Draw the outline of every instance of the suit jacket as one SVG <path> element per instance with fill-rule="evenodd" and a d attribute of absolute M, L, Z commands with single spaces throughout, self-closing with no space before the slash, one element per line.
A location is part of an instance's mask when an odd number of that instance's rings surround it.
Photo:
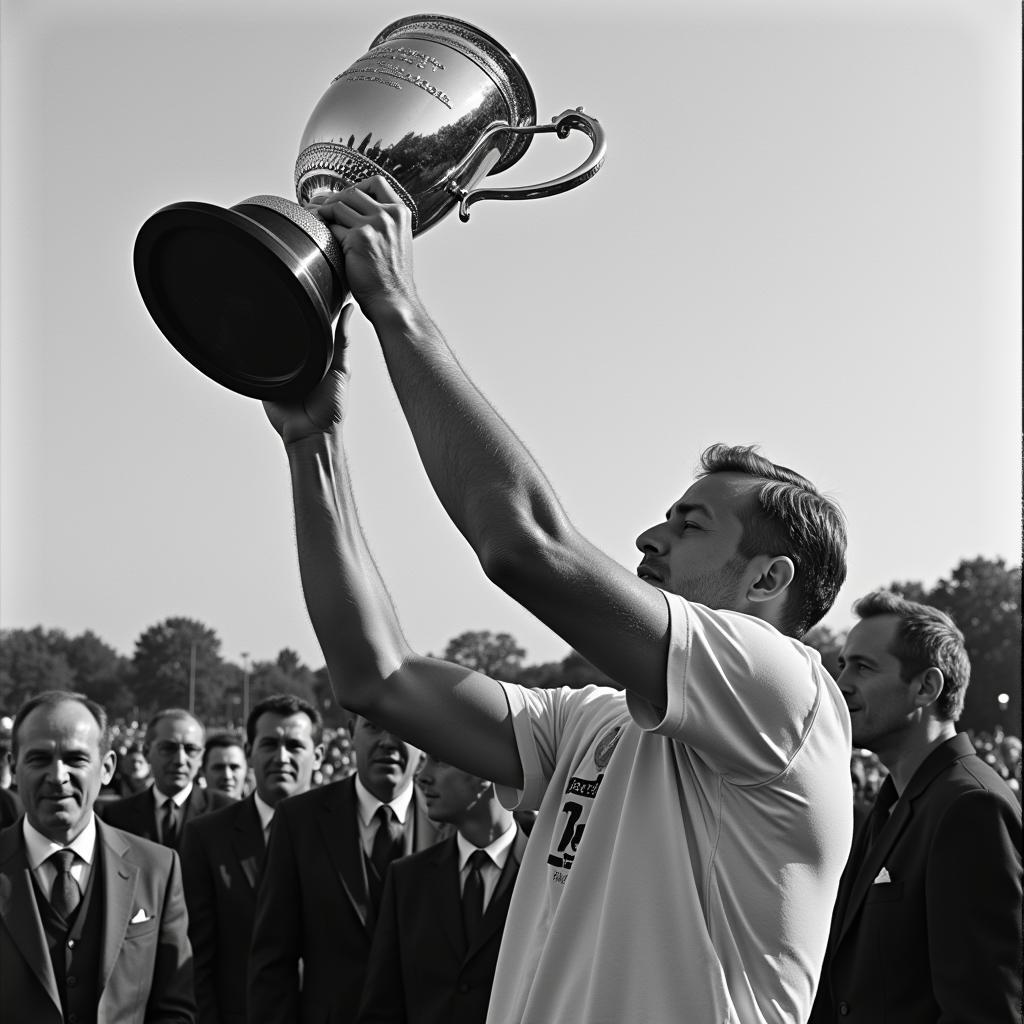
<path fill-rule="evenodd" d="M 179 862 L 175 852 L 97 822 L 97 861 L 105 896 L 97 1020 L 131 1024 L 194 1021 L 192 965 Z M 61 1002 L 37 902 L 20 823 L 0 832 L 0 1006 L 5 1024 L 62 1024 Z"/>
<path fill-rule="evenodd" d="M 504 926 L 514 885 L 527 841 L 526 834 L 519 828 L 475 940 L 468 946 L 463 929 L 457 841 L 455 836 L 428 850 L 394 862 L 389 868 L 373 943 L 358 1024 L 484 1024 Z"/>
<path fill-rule="evenodd" d="M 265 866 L 258 893 L 249 967 L 248 1014 L 250 1024 L 282 1024 L 320 1022 L 349 1024 L 355 1017 L 364 981 L 375 920 L 359 833 L 354 775 L 345 780 L 286 799 L 277 806 Z M 411 805 L 412 830 L 406 824 L 405 843 L 407 853 L 431 847 L 440 837 L 438 827 L 428 820 L 417 793 Z"/>
<path fill-rule="evenodd" d="M 0 787 L 0 830 L 14 823 L 21 816 L 23 809 L 20 799 L 15 793 L 7 789 Z"/>
<path fill-rule="evenodd" d="M 181 852 L 184 887 L 189 916 L 189 934 L 194 954 L 195 988 L 200 1024 L 242 1024 L 246 1018 L 246 991 L 249 948 L 256 906 L 256 893 L 265 853 L 263 834 L 253 795 L 190 821 L 184 831 Z"/>
<path fill-rule="evenodd" d="M 108 824 L 154 842 L 160 842 L 156 816 L 156 807 L 153 786 L 136 794 L 97 807 L 97 811 Z M 184 806 L 178 833 L 177 849 L 180 848 L 185 826 L 193 819 L 209 812 L 237 802 L 220 791 L 205 789 L 194 783 L 193 788 Z"/>
<path fill-rule="evenodd" d="M 968 737 L 960 733 L 934 750 L 918 768 L 871 848 L 866 850 L 866 830 L 857 833 L 840 885 L 820 985 L 811 1018 L 812 1024 L 871 1024 L 970 1021 L 974 1023 L 1021 1021 L 1021 807 L 1000 777 L 976 755 Z"/>

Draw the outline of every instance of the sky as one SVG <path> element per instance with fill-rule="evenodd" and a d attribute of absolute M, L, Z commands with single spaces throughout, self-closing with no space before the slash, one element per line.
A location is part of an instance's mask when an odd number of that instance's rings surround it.
<path fill-rule="evenodd" d="M 618 562 L 636 568 L 635 540 L 688 486 L 703 448 L 716 441 L 760 444 L 764 454 L 805 474 L 845 508 L 850 535 L 848 580 L 825 624 L 846 629 L 856 597 L 894 580 L 936 581 L 967 556 L 1019 561 L 1021 546 L 1020 7 L 1014 0 L 639 0 L 626 4 L 458 1 L 443 12 L 478 25 L 516 54 L 536 94 L 538 121 L 580 104 L 605 126 L 609 151 L 603 170 L 576 191 L 528 203 L 479 203 L 467 225 L 452 214 L 415 240 L 417 288 L 463 364 L 545 469 L 575 525 Z M 405 5 L 252 0 L 0 0 L 0 627 L 91 630 L 128 656 L 142 630 L 174 614 L 197 618 L 218 632 L 225 658 L 267 660 L 289 646 L 315 669 L 323 663 L 300 593 L 286 460 L 258 402 L 235 395 L 196 372 L 164 339 L 144 309 L 131 269 L 134 238 L 149 214 L 189 199 L 229 206 L 257 193 L 292 197 L 292 172 L 305 122 L 333 77 L 364 54 L 388 23 L 418 11 Z M 463 630 L 510 631 L 533 663 L 563 658 L 569 646 L 490 584 L 432 493 L 391 390 L 373 332 L 357 317 L 348 441 L 363 526 L 413 647 L 437 654 Z M 494 184 L 534 184 L 582 163 L 590 143 L 543 136 Z"/>

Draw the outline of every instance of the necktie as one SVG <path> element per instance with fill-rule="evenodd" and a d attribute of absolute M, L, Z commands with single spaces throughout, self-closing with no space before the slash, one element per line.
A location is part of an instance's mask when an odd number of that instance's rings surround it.
<path fill-rule="evenodd" d="M 467 942 L 471 945 L 480 927 L 484 911 L 484 886 L 482 868 L 491 861 L 488 855 L 482 850 L 476 850 L 469 858 L 469 871 L 463 889 L 462 907 L 464 928 Z"/>
<path fill-rule="evenodd" d="M 404 830 L 390 805 L 382 804 L 378 809 L 375 815 L 378 821 L 378 827 L 373 841 L 370 858 L 379 878 L 383 879 L 387 868 L 392 860 L 402 855 L 404 851 Z"/>
<path fill-rule="evenodd" d="M 891 809 L 899 796 L 891 777 L 887 777 L 880 789 L 875 802 L 865 824 L 865 837 L 863 851 L 865 857 L 880 833 L 889 819 Z"/>
<path fill-rule="evenodd" d="M 176 808 L 173 800 L 168 799 L 164 804 L 161 830 L 162 832 L 162 844 L 172 848 L 176 848 L 177 842 L 177 821 Z"/>
<path fill-rule="evenodd" d="M 78 884 L 71 874 L 71 868 L 75 859 L 75 853 L 69 849 L 63 849 L 51 855 L 50 860 L 56 866 L 57 874 L 51 893 L 51 904 L 62 919 L 67 920 L 73 915 L 81 900 L 81 894 Z"/>

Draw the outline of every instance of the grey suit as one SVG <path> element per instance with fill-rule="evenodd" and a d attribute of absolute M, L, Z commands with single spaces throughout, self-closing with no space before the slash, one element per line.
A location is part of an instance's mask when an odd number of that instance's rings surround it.
<path fill-rule="evenodd" d="M 99 994 L 96 1020 L 132 1024 L 194 1021 L 192 965 L 179 862 L 175 852 L 112 828 L 97 819 L 97 854 L 95 865 L 103 894 L 103 938 L 99 956 Z M 5 1024 L 62 1024 L 61 1000 L 41 918 L 20 822 L 0 832 L 0 1006 Z"/>

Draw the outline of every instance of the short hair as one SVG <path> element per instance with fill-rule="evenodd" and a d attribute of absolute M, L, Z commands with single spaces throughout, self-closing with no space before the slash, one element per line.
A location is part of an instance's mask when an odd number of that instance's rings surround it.
<path fill-rule="evenodd" d="M 151 717 L 147 725 L 143 741 L 144 749 L 150 745 L 157 726 L 160 721 L 167 719 L 190 719 L 198 724 L 205 737 L 205 727 L 199 718 L 188 710 L 180 708 L 161 709 Z"/>
<path fill-rule="evenodd" d="M 31 698 L 22 705 L 17 712 L 12 726 L 11 741 L 12 756 L 16 761 L 18 753 L 18 734 L 20 726 L 28 715 L 39 707 L 55 708 L 61 704 L 69 702 L 78 703 L 84 706 L 96 720 L 100 731 L 99 746 L 100 754 L 104 755 L 111 750 L 111 734 L 106 711 L 101 705 L 82 694 L 71 691 L 57 690 L 43 691 Z"/>
<path fill-rule="evenodd" d="M 861 620 L 889 614 L 900 620 L 888 652 L 899 660 L 901 679 L 908 682 L 923 671 L 934 666 L 942 672 L 944 680 L 943 690 L 936 702 L 937 714 L 947 721 L 956 722 L 961 714 L 970 677 L 970 662 L 965 646 L 964 636 L 950 616 L 937 608 L 909 600 L 891 591 L 877 590 L 856 601 L 852 608 Z"/>
<path fill-rule="evenodd" d="M 758 454 L 756 445 L 734 447 L 716 443 L 702 452 L 700 477 L 725 472 L 744 474 L 763 481 L 755 505 L 745 506 L 737 512 L 743 528 L 738 552 L 747 559 L 764 554 L 788 556 L 793 562 L 795 571 L 780 623 L 783 632 L 799 638 L 820 620 L 832 606 L 846 577 L 846 552 L 847 540 L 845 518 L 837 503 L 823 494 L 805 477 Z"/>
<path fill-rule="evenodd" d="M 237 747 L 244 750 L 245 740 L 237 733 L 230 731 L 220 731 L 212 734 L 206 739 L 201 767 L 205 770 L 211 752 L 216 749 L 223 748 Z"/>
<path fill-rule="evenodd" d="M 318 709 L 307 701 L 293 694 L 274 694 L 260 701 L 251 709 L 246 722 L 246 736 L 250 749 L 254 743 L 257 721 L 261 715 L 271 713 L 285 717 L 304 712 L 310 719 L 312 727 L 312 737 L 314 744 L 320 744 L 322 736 L 322 717 Z"/>

